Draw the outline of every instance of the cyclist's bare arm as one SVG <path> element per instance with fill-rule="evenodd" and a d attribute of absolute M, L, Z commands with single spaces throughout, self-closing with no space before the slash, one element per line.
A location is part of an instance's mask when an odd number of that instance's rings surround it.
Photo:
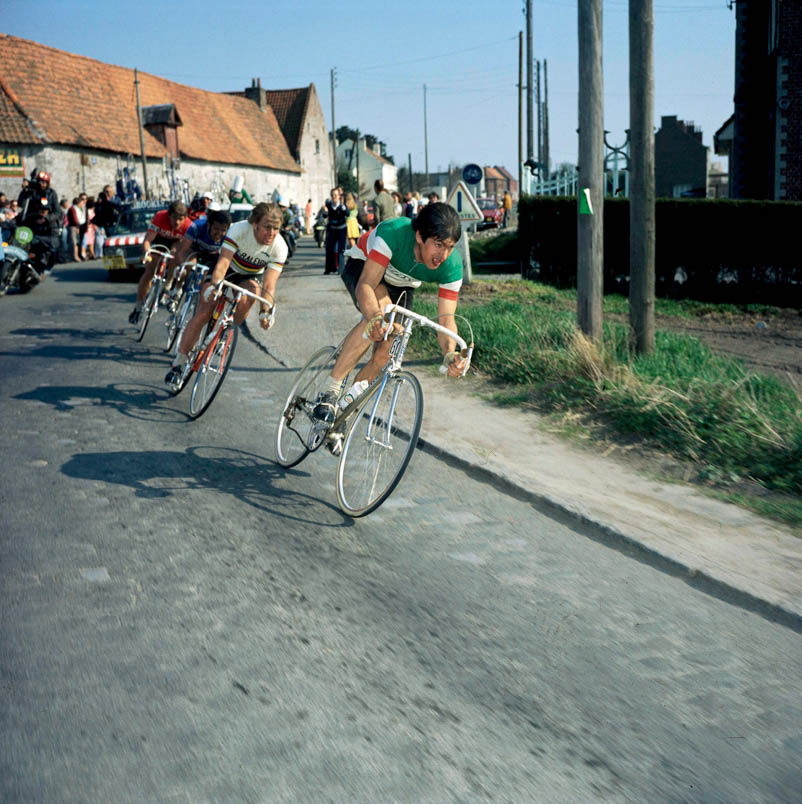
<path fill-rule="evenodd" d="M 228 249 L 222 248 L 210 280 L 212 283 L 216 284 L 225 278 L 225 276 L 229 269 L 231 261 L 234 255 L 234 251 Z"/>
<path fill-rule="evenodd" d="M 144 262 L 148 251 L 156 237 L 156 232 L 148 228 L 143 243 L 142 261 Z"/>
<path fill-rule="evenodd" d="M 386 331 L 386 327 L 381 320 L 381 308 L 376 293 L 376 289 L 382 280 L 386 269 L 374 260 L 368 259 L 365 263 L 356 287 L 355 292 L 360 311 L 367 321 L 376 320 L 369 334 L 369 338 L 376 341 L 381 340 Z"/>
<path fill-rule="evenodd" d="M 173 264 L 178 265 L 182 264 L 187 258 L 191 252 L 193 247 L 193 240 L 184 235 L 175 248 Z"/>

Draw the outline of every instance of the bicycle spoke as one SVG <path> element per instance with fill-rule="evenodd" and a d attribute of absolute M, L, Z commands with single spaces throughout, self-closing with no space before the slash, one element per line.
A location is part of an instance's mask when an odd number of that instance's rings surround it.
<path fill-rule="evenodd" d="M 216 341 L 210 344 L 198 370 L 190 399 L 190 414 L 193 418 L 197 418 L 207 410 L 220 388 L 228 370 L 237 340 L 238 330 L 237 326 L 230 326 L 222 330 Z"/>
<path fill-rule="evenodd" d="M 288 468 L 300 462 L 308 453 L 316 431 L 322 425 L 314 419 L 312 412 L 319 394 L 326 386 L 339 350 L 329 346 L 318 350 L 300 371 L 284 405 L 277 429 L 276 438 L 276 450 L 278 463 Z"/>
<path fill-rule="evenodd" d="M 410 460 L 419 436 L 423 407 L 422 391 L 417 379 L 406 371 L 389 376 L 383 388 L 364 401 L 355 414 L 345 439 L 337 470 L 337 494 L 341 509 L 353 516 L 362 516 L 374 510 L 388 497 L 400 480 Z"/>

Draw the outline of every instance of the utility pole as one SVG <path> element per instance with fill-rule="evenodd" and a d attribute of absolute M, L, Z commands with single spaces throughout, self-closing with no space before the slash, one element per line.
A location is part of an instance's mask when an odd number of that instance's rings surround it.
<path fill-rule="evenodd" d="M 149 197 L 148 189 L 147 164 L 144 141 L 142 112 L 141 107 L 138 74 L 137 68 L 134 69 L 135 78 L 136 98 L 139 135 L 141 152 L 143 171 L 143 187 L 145 200 Z"/>
<path fill-rule="evenodd" d="M 331 90 L 331 103 L 332 125 L 333 176 L 333 182 L 332 187 L 337 187 L 337 146 L 335 120 L 335 107 L 334 92 L 336 80 L 336 68 L 332 68 L 330 72 Z"/>
<path fill-rule="evenodd" d="M 579 149 L 577 256 L 578 323 L 581 331 L 598 343 L 602 336 L 603 250 L 603 84 L 602 61 L 602 0 L 578 0 L 578 47 L 579 69 L 578 116 L 579 122 Z"/>
<path fill-rule="evenodd" d="M 532 46 L 532 0 L 525 0 L 526 4 L 527 64 L 527 161 L 531 160 L 533 156 L 533 76 L 532 65 L 533 61 Z"/>
<path fill-rule="evenodd" d="M 409 191 L 414 194 L 414 180 L 412 170 L 411 153 L 408 152 L 408 163 L 409 185 Z"/>
<path fill-rule="evenodd" d="M 428 140 L 427 117 L 427 87 L 425 83 L 423 86 L 424 110 L 424 132 L 425 154 L 425 161 L 426 183 L 428 189 L 430 182 L 428 156 Z"/>
<path fill-rule="evenodd" d="M 550 172 L 550 158 L 549 135 L 548 97 L 547 61 L 545 58 L 543 64 L 544 93 L 543 116 L 543 163 L 547 178 L 549 178 Z"/>
<path fill-rule="evenodd" d="M 630 269 L 629 316 L 633 345 L 638 354 L 646 354 L 654 351 L 655 329 L 655 205 L 653 116 L 654 98 L 653 37 L 654 28 L 653 0 L 629 0 L 630 165 Z"/>
<path fill-rule="evenodd" d="M 536 75 L 535 79 L 536 95 L 537 119 L 537 150 L 538 176 L 542 182 L 542 172 L 541 167 L 543 159 L 542 146 L 542 115 L 541 92 L 541 67 L 540 60 L 536 60 Z"/>
<path fill-rule="evenodd" d="M 519 199 L 523 191 L 523 132 L 523 56 L 524 52 L 523 45 L 523 32 L 519 30 L 518 89 L 518 191 Z"/>
<path fill-rule="evenodd" d="M 356 170 L 357 190 L 356 195 L 357 197 L 361 196 L 360 179 L 360 168 L 359 164 L 360 154 L 360 134 L 359 129 L 356 129 L 356 144 L 355 142 L 356 150 L 355 149 L 356 157 Z"/>

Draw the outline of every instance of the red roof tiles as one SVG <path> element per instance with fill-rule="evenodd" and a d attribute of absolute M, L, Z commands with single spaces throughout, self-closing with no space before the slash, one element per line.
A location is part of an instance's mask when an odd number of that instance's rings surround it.
<path fill-rule="evenodd" d="M 119 153 L 140 154 L 133 71 L 8 35 L 0 35 L 0 74 L 4 84 L 1 103 L 8 103 L 8 96 L 16 98 L 17 119 L 9 122 L 3 112 L 0 128 L 7 142 L 28 142 L 32 140 L 10 138 L 15 130 L 22 136 L 19 117 L 23 113 L 42 134 L 42 141 L 107 150 Z M 291 155 L 272 109 L 261 109 L 249 99 L 198 89 L 139 72 L 141 106 L 174 104 L 183 123 L 178 138 L 180 152 L 184 157 L 206 161 L 257 166 L 297 173 L 301 170 Z M 146 130 L 145 149 L 149 157 L 160 157 L 166 153 L 164 146 Z"/>

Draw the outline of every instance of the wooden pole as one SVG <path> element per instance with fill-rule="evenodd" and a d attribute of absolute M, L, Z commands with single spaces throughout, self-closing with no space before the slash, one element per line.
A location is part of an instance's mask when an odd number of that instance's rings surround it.
<path fill-rule="evenodd" d="M 518 197 L 520 197 L 523 191 L 523 186 L 522 182 L 523 176 L 523 74 L 523 32 L 519 32 L 519 59 L 518 82 Z"/>
<path fill-rule="evenodd" d="M 141 153 L 143 172 L 143 187 L 145 200 L 149 197 L 148 189 L 147 166 L 147 160 L 145 150 L 143 128 L 143 124 L 138 75 L 138 71 L 135 67 L 135 81 L 137 112 Z"/>
<path fill-rule="evenodd" d="M 654 98 L 653 47 L 654 20 L 652 0 L 629 0 L 630 128 L 630 268 L 629 317 L 633 346 L 638 354 L 646 354 L 654 351 L 655 331 L 655 205 L 653 116 Z"/>
<path fill-rule="evenodd" d="M 335 72 L 336 68 L 332 68 L 330 72 L 331 90 L 331 103 L 332 125 L 332 142 L 333 164 L 333 182 L 332 187 L 337 187 L 337 142 L 336 137 L 335 114 L 334 87 L 335 89 Z"/>
<path fill-rule="evenodd" d="M 578 264 L 577 287 L 578 323 L 581 330 L 594 341 L 600 342 L 602 335 L 603 253 L 603 140 L 602 0 L 578 0 L 579 117 L 579 159 L 577 257 Z"/>
<path fill-rule="evenodd" d="M 533 64 L 532 43 L 532 0 L 526 0 L 526 23 L 527 45 L 526 61 L 527 87 L 527 141 L 526 145 L 527 161 L 531 159 L 533 155 L 533 72 L 532 68 Z"/>

